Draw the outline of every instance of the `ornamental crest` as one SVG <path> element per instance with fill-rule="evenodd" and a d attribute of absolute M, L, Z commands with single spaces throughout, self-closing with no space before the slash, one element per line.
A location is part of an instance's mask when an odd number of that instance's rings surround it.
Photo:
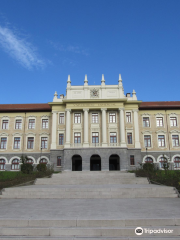
<path fill-rule="evenodd" d="M 99 89 L 97 89 L 93 88 L 95 89 L 90 90 L 90 94 L 91 98 L 99 98 Z"/>

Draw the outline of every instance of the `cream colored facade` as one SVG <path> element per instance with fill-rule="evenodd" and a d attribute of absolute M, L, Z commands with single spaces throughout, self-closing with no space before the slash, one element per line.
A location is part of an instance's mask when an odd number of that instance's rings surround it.
<path fill-rule="evenodd" d="M 92 170 L 101 170 L 105 171 L 114 170 L 124 170 L 136 168 L 140 162 L 152 161 L 161 167 L 163 159 L 170 162 L 172 168 L 179 168 L 179 164 L 174 162 L 180 161 L 180 148 L 179 144 L 180 130 L 180 105 L 171 103 L 163 105 L 162 102 L 154 108 L 152 103 L 145 103 L 137 100 L 136 92 L 133 89 L 132 94 L 124 94 L 121 75 L 119 75 L 118 85 L 106 85 L 104 75 L 102 75 L 101 85 L 88 85 L 88 80 L 86 75 L 83 86 L 72 86 L 70 76 L 68 76 L 66 96 L 59 95 L 55 91 L 53 102 L 48 103 L 51 108 L 46 110 L 36 111 L 25 109 L 23 111 L 17 108 L 8 112 L 8 110 L 3 112 L 4 105 L 0 106 L 0 164 L 4 159 L 6 167 L 0 170 L 17 170 L 12 168 L 12 163 L 14 159 L 20 160 L 22 154 L 27 155 L 32 161 L 34 165 L 38 164 L 43 158 L 46 163 L 53 165 L 56 170 L 81 170 L 85 171 Z M 21 123 L 21 127 L 17 130 L 16 123 L 19 119 Z M 3 126 L 4 120 L 9 123 L 6 130 Z M 6 139 L 6 147 L 2 144 L 2 139 Z M 21 140 L 15 144 L 15 139 Z M 30 120 L 34 125 L 30 127 Z M 29 143 L 30 139 L 34 143 Z"/>

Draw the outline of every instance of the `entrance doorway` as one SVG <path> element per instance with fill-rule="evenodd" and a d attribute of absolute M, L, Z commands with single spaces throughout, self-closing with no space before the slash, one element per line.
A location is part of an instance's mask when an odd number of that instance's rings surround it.
<path fill-rule="evenodd" d="M 92 155 L 90 159 L 90 171 L 101 171 L 101 159 L 99 155 Z"/>
<path fill-rule="evenodd" d="M 72 171 L 82 171 L 82 157 L 79 155 L 74 155 L 72 158 Z"/>
<path fill-rule="evenodd" d="M 111 155 L 109 158 L 109 171 L 119 171 L 120 169 L 120 165 L 119 156 L 117 155 Z"/>

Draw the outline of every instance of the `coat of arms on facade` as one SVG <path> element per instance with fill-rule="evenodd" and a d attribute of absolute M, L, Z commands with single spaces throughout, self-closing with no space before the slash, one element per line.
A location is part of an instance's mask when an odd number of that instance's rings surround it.
<path fill-rule="evenodd" d="M 99 89 L 97 89 L 93 88 L 95 89 L 90 90 L 90 94 L 91 98 L 99 98 Z"/>

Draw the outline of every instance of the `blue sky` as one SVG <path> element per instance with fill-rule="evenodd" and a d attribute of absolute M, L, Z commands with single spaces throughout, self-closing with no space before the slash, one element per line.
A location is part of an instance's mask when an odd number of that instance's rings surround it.
<path fill-rule="evenodd" d="M 174 0 L 54 0 L 0 0 L 0 76 L 1 88 L 0 103 L 42 103 L 51 102 L 55 91 L 65 94 L 67 78 L 70 73 L 72 85 L 83 85 L 86 73 L 90 84 L 100 85 L 102 73 L 105 77 L 106 84 L 118 84 L 118 74 L 121 72 L 125 93 L 130 92 L 135 89 L 139 100 L 148 101 L 179 101 L 180 78 L 180 0 Z"/>

